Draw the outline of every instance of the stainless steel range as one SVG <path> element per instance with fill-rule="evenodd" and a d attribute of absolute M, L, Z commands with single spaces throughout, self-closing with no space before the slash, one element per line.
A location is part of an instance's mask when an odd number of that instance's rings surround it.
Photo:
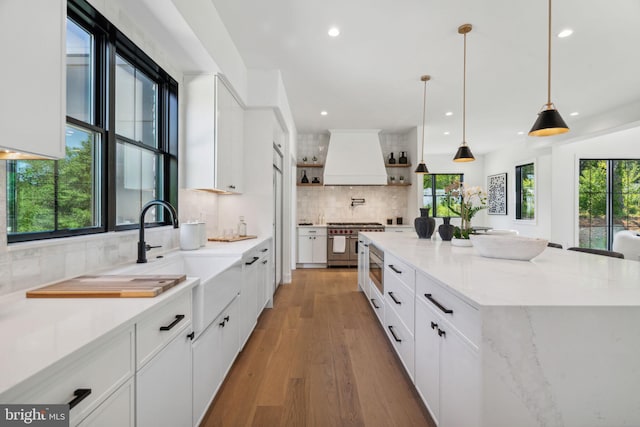
<path fill-rule="evenodd" d="M 358 232 L 381 232 L 385 231 L 384 225 L 377 223 L 367 223 L 346 222 L 342 223 L 327 223 L 327 230 L 328 237 L 327 242 L 327 266 L 357 267 L 358 257 Z"/>

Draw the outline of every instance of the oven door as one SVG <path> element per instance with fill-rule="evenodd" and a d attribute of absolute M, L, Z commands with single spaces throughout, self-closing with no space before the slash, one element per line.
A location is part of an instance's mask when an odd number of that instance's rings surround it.
<path fill-rule="evenodd" d="M 373 245 L 369 243 L 369 269 L 368 274 L 370 279 L 378 289 L 381 295 L 384 295 L 384 283 L 383 279 L 384 259 L 384 253 L 380 249 Z"/>
<path fill-rule="evenodd" d="M 349 266 L 350 262 L 350 257 L 349 238 L 346 236 L 343 237 L 346 239 L 344 251 L 340 252 L 333 252 L 335 236 L 328 236 L 327 243 L 327 266 Z"/>

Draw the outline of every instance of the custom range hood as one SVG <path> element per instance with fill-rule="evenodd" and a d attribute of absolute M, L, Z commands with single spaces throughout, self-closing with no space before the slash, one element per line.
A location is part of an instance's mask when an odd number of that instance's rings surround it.
<path fill-rule="evenodd" d="M 384 159 L 379 139 L 379 129 L 351 130 L 330 130 L 330 137 L 324 169 L 324 185 L 387 185 L 387 176 Z"/>

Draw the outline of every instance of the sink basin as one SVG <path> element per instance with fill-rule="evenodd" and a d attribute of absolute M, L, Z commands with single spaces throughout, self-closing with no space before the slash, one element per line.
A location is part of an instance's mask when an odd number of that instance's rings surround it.
<path fill-rule="evenodd" d="M 544 251 L 547 246 L 548 240 L 545 239 L 525 237 L 507 234 L 485 235 L 478 234 L 469 236 L 473 243 L 474 250 L 483 257 L 514 260 L 523 260 L 528 261 L 534 258 Z"/>

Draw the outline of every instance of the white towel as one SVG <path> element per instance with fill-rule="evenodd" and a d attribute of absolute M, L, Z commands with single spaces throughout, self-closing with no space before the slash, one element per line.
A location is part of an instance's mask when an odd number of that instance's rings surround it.
<path fill-rule="evenodd" d="M 333 253 L 344 253 L 346 249 L 346 237 L 344 236 L 334 236 L 333 241 Z"/>

